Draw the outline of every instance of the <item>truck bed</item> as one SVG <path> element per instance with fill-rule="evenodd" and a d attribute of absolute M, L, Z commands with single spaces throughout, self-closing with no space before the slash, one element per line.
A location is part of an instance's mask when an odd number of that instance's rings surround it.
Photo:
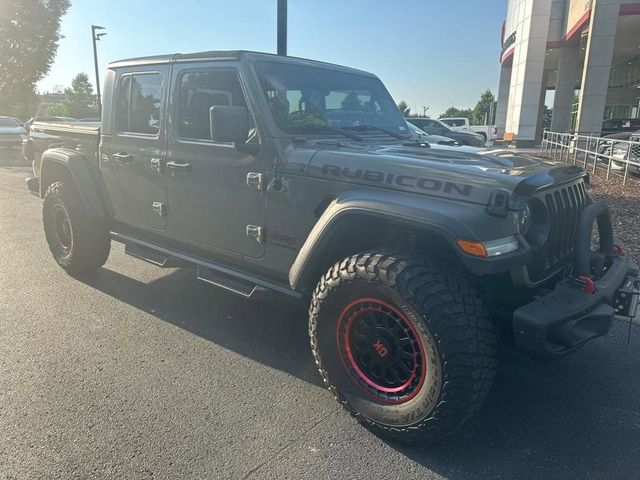
<path fill-rule="evenodd" d="M 89 157 L 97 157 L 98 145 L 100 137 L 100 122 L 74 122 L 70 123 L 54 122 L 34 122 L 29 132 L 30 142 L 30 146 L 26 147 L 24 153 L 25 157 L 31 159 L 34 164 L 34 174 L 38 175 L 40 162 L 42 155 L 47 149 L 63 147 L 81 151 Z"/>

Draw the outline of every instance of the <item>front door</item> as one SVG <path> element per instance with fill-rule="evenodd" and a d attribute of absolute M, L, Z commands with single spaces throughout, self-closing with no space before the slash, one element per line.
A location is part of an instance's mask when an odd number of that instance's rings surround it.
<path fill-rule="evenodd" d="M 165 152 L 165 133 L 163 109 L 169 80 L 169 66 L 154 66 L 145 70 L 119 71 L 115 91 L 113 134 L 109 140 L 103 144 L 101 161 L 109 164 L 108 173 L 112 176 L 113 182 L 106 182 L 114 202 L 116 219 L 144 229 L 161 230 L 166 229 L 166 202 L 165 179 L 161 172 L 161 167 Z"/>
<path fill-rule="evenodd" d="M 180 69 L 176 63 L 172 76 L 171 121 L 172 127 L 168 135 L 167 156 L 164 168 L 167 184 L 167 195 L 169 222 L 167 232 L 174 239 L 219 253 L 233 253 L 257 258 L 262 256 L 265 250 L 264 238 L 259 238 L 259 232 L 264 236 L 266 211 L 265 194 L 257 185 L 247 185 L 247 176 L 251 173 L 260 174 L 269 169 L 266 160 L 260 160 L 245 152 L 240 152 L 231 144 L 215 143 L 211 140 L 209 116 L 210 107 L 214 105 L 248 106 L 239 73 L 232 64 L 212 67 L 211 64 L 185 66 Z M 249 141 L 259 141 L 256 129 L 252 128 Z"/>

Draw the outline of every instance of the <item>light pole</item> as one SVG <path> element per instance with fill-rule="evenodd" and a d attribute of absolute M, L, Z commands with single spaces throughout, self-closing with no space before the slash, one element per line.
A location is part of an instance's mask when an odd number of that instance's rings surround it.
<path fill-rule="evenodd" d="M 91 27 L 92 32 L 93 52 L 94 56 L 95 74 L 97 101 L 100 116 L 101 114 L 101 107 L 102 109 L 101 100 L 100 84 L 99 75 L 100 75 L 98 63 L 96 42 L 100 40 L 100 36 L 101 37 L 107 34 L 105 33 L 96 33 L 96 30 L 105 30 L 105 27 L 93 25 Z"/>
<path fill-rule="evenodd" d="M 285 56 L 287 55 L 287 0 L 277 0 L 277 54 Z"/>

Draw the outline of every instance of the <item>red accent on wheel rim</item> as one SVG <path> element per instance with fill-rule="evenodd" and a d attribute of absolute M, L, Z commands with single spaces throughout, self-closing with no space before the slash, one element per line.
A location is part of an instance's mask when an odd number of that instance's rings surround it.
<path fill-rule="evenodd" d="M 416 330 L 403 312 L 388 303 L 376 298 L 362 298 L 352 302 L 344 308 L 339 317 L 336 330 L 338 348 L 343 365 L 353 379 L 367 394 L 384 403 L 404 403 L 414 397 L 421 389 L 426 377 L 427 364 L 423 344 Z"/>

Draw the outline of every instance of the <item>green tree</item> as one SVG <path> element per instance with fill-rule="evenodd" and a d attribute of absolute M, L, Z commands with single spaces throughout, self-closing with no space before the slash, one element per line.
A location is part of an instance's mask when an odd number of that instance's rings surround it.
<path fill-rule="evenodd" d="M 407 104 L 404 100 L 402 100 L 397 104 L 398 108 L 404 117 L 406 117 L 410 116 L 410 109 Z"/>
<path fill-rule="evenodd" d="M 474 108 L 460 109 L 456 107 L 450 107 L 443 113 L 438 118 L 468 118 L 471 125 L 480 125 L 485 123 L 485 121 L 490 121 L 489 115 L 495 101 L 495 98 L 491 91 L 487 89 L 481 96 Z"/>
<path fill-rule="evenodd" d="M 489 116 L 492 110 L 495 98 L 491 91 L 488 89 L 482 93 L 480 98 L 473 110 L 472 123 L 476 125 L 482 125 L 492 120 Z"/>
<path fill-rule="evenodd" d="M 452 106 L 448 108 L 445 112 L 440 115 L 439 118 L 468 118 L 470 122 L 473 120 L 473 111 L 470 109 L 466 109 L 462 110 Z"/>
<path fill-rule="evenodd" d="M 34 114 L 37 102 L 35 90 L 36 83 L 48 72 L 56 54 L 60 33 L 60 20 L 70 6 L 69 0 L 0 0 L 0 113 L 7 115 L 13 115 L 25 118 Z"/>
<path fill-rule="evenodd" d="M 98 116 L 97 99 L 93 92 L 93 87 L 89 80 L 88 74 L 83 73 L 79 73 L 72 80 L 71 88 L 66 88 L 64 92 L 64 98 L 61 104 L 49 108 L 47 113 L 51 115 L 65 116 L 81 118 L 84 117 L 94 117 Z"/>

